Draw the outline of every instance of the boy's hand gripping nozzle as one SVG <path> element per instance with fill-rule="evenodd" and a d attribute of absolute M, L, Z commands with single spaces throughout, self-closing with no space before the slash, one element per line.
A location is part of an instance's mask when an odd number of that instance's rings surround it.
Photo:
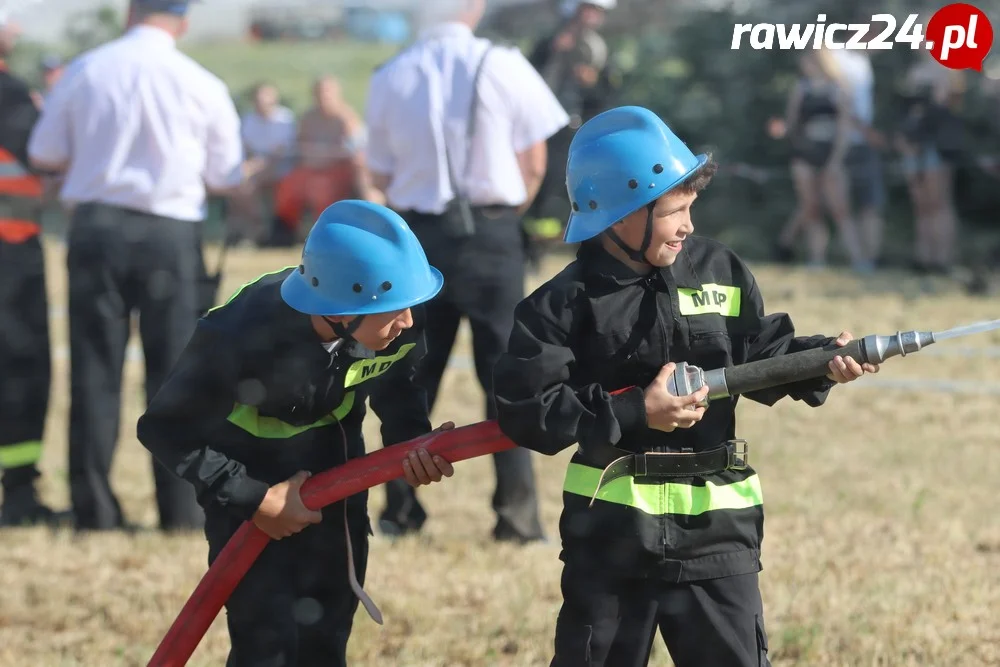
<path fill-rule="evenodd" d="M 936 333 L 915 331 L 901 332 L 891 335 L 871 335 L 851 341 L 843 347 L 832 344 L 823 347 L 779 356 L 721 369 L 705 370 L 679 361 L 667 387 L 671 393 L 678 396 L 689 395 L 704 386 L 709 386 L 708 396 L 700 405 L 707 406 L 711 400 L 729 397 L 825 376 L 829 373 L 828 364 L 837 356 L 852 358 L 859 363 L 881 364 L 887 359 L 916 352 L 938 341 L 1000 328 L 1000 319 L 951 329 Z"/>

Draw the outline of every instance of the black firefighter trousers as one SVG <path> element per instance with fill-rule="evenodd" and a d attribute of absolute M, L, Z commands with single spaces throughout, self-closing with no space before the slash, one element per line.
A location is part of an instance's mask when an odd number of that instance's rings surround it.
<path fill-rule="evenodd" d="M 0 242 L 0 466 L 4 491 L 8 492 L 30 485 L 39 475 L 37 467 L 42 451 L 42 442 L 49 400 L 51 376 L 50 340 L 43 246 L 39 235 L 20 243 Z"/>
<path fill-rule="evenodd" d="M 226 604 L 227 618 L 231 647 L 226 667 L 347 667 L 346 651 L 359 601 L 349 584 L 344 505 L 342 501 L 322 509 L 323 521 L 287 538 L 269 543 L 238 585 Z M 370 526 L 364 506 L 368 494 L 362 493 L 348 499 L 352 553 L 358 582 L 363 588 L 367 566 Z M 209 563 L 213 563 L 242 521 L 223 509 L 209 509 L 206 514 L 205 533 L 209 543 Z"/>
<path fill-rule="evenodd" d="M 433 409 L 441 380 L 445 372 L 462 318 L 467 318 L 471 329 L 475 372 L 486 397 L 486 419 L 496 419 L 496 409 L 493 391 L 493 368 L 504 351 L 514 322 L 514 310 L 524 295 L 525 254 L 521 234 L 521 221 L 516 209 L 505 207 L 473 207 L 477 230 L 472 236 L 457 239 L 444 232 L 441 216 L 405 211 L 400 212 L 420 241 L 430 263 L 442 272 L 445 282 L 442 292 L 426 305 L 426 332 L 427 352 L 417 371 L 416 382 L 428 392 L 429 409 Z M 532 540 L 542 538 L 531 452 L 521 447 L 494 454 L 496 484 L 492 506 L 498 518 L 493 533 L 497 539 Z M 419 528 L 426 516 L 416 497 L 415 490 L 400 478 L 387 484 L 387 508 L 382 517 L 404 528 Z"/>
<path fill-rule="evenodd" d="M 204 271 L 199 223 L 166 218 L 138 211 L 105 205 L 85 203 L 78 206 L 73 214 L 68 241 L 69 321 L 71 364 L 71 398 L 69 444 L 71 500 L 78 529 L 108 530 L 124 527 L 122 511 L 108 481 L 118 438 L 120 422 L 121 383 L 132 311 L 137 309 L 145 364 L 145 402 L 152 399 L 186 345 L 195 328 L 199 313 L 198 283 Z M 205 521 L 193 487 L 152 460 L 161 529 L 199 529 Z"/>
<path fill-rule="evenodd" d="M 596 572 L 591 568 L 577 568 L 566 564 L 561 583 L 564 602 L 558 617 L 555 638 L 555 655 L 549 667 L 646 667 L 658 628 L 676 667 L 770 667 L 757 573 L 682 583 L 673 583 L 636 578 L 618 578 Z"/>

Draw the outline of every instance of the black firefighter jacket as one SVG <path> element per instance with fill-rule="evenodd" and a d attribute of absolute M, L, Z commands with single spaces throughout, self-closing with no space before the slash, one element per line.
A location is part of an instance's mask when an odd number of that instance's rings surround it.
<path fill-rule="evenodd" d="M 139 421 L 138 438 L 167 469 L 194 484 L 200 504 L 209 512 L 226 508 L 242 519 L 250 519 L 270 486 L 286 480 L 300 470 L 320 472 L 366 453 L 362 433 L 366 398 L 382 423 L 381 436 L 386 447 L 430 432 L 426 396 L 412 381 L 415 362 L 424 354 L 424 310 L 413 308 L 414 326 L 402 333 L 387 349 L 374 353 L 352 341 L 332 354 L 326 350 L 313 329 L 309 317 L 288 307 L 280 296 L 280 283 L 294 269 L 288 268 L 245 285 L 230 301 L 202 317 L 185 351 Z M 364 512 L 365 493 L 349 498 L 348 505 Z"/>
<path fill-rule="evenodd" d="M 606 460 L 600 457 L 603 444 L 631 451 L 705 451 L 736 437 L 735 398 L 713 401 L 695 427 L 667 433 L 647 428 L 643 392 L 665 363 L 682 361 L 709 370 L 830 344 L 834 339 L 826 336 L 796 337 L 791 319 L 784 313 L 765 315 L 762 297 L 753 275 L 735 253 L 716 241 L 690 236 L 673 266 L 640 277 L 593 242 L 583 244 L 576 260 L 519 304 L 507 352 L 496 366 L 494 380 L 500 428 L 519 445 L 550 456 L 578 443 L 566 474 L 560 528 L 564 561 L 583 566 L 675 581 L 690 581 L 759 571 L 763 521 L 762 493 L 755 470 L 728 470 L 708 476 L 648 480 L 625 477 L 605 485 L 593 506 L 588 507 Z M 748 394 L 747 398 L 771 406 L 786 395 L 812 406 L 821 406 L 834 382 L 823 378 Z M 628 387 L 635 388 L 614 397 L 609 393 Z"/>

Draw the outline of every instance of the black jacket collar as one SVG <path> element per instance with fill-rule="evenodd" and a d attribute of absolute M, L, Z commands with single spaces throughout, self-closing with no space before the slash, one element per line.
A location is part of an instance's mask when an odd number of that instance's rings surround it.
<path fill-rule="evenodd" d="M 645 275 L 639 274 L 613 256 L 604 249 L 599 238 L 581 243 L 577 256 L 583 270 L 584 278 L 587 284 L 597 287 L 625 286 L 636 284 L 646 279 L 650 274 Z M 653 269 L 662 278 L 656 283 L 664 285 L 672 280 L 678 287 L 700 289 L 702 285 L 691 261 L 686 245 L 679 254 L 674 264 L 669 267 Z M 685 244 L 695 242 L 694 237 L 689 237 Z"/>

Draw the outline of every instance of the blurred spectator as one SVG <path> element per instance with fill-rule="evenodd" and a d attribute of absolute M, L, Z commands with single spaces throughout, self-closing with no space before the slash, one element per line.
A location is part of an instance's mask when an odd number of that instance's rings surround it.
<path fill-rule="evenodd" d="M 884 136 L 874 128 L 875 103 L 875 79 L 870 57 L 871 51 L 838 49 L 830 52 L 839 68 L 851 101 L 853 127 L 850 133 L 849 148 L 845 161 L 849 180 L 851 206 L 860 225 L 861 239 L 864 255 L 875 264 L 880 264 L 884 230 L 883 210 L 885 203 L 885 189 L 882 159 L 878 151 L 887 147 Z M 867 43 L 881 31 L 871 25 L 862 41 Z M 858 20 L 850 23 L 862 23 Z"/>
<path fill-rule="evenodd" d="M 41 226 L 42 187 L 37 171 L 30 168 L 27 153 L 28 140 L 40 114 L 26 83 L 9 72 L 6 60 L 13 50 L 20 32 L 19 27 L 0 18 L 0 204 L 4 213 L 0 217 L 0 474 L 2 501 L 0 508 L 0 527 L 49 522 L 58 517 L 38 497 L 35 482 L 38 477 L 51 387 L 50 337 L 45 258 Z"/>
<path fill-rule="evenodd" d="M 43 108 L 45 101 L 61 78 L 65 68 L 64 62 L 60 56 L 53 54 L 42 57 L 40 65 L 44 87 L 42 91 L 32 90 L 30 94 L 34 103 L 39 110 Z M 58 193 L 63 183 L 61 174 L 42 174 L 41 179 L 43 190 L 44 210 L 58 209 Z"/>
<path fill-rule="evenodd" d="M 789 254 L 799 231 L 805 234 L 810 267 L 825 266 L 830 235 L 822 214 L 822 201 L 834 220 L 848 258 L 855 270 L 867 273 L 873 266 L 862 250 L 858 232 L 851 214 L 848 179 L 844 163 L 849 145 L 853 114 L 850 98 L 841 79 L 840 73 L 828 50 L 822 49 L 817 51 L 806 51 L 800 58 L 801 75 L 789 95 L 785 122 L 777 124 L 772 130 L 774 136 L 788 136 L 792 151 L 791 168 L 798 204 L 797 209 L 777 240 L 779 249 Z"/>
<path fill-rule="evenodd" d="M 609 83 L 603 76 L 607 69 L 609 58 L 609 47 L 599 32 L 606 19 L 606 12 L 616 7 L 618 0 L 587 0 L 582 2 L 571 2 L 563 5 L 565 20 L 556 32 L 538 43 L 529 57 L 529 61 L 541 75 L 570 117 L 569 130 L 575 130 L 586 120 L 603 110 L 606 87 Z"/>
<path fill-rule="evenodd" d="M 41 109 L 45 100 L 61 77 L 64 71 L 64 64 L 61 57 L 54 54 L 44 56 L 41 60 L 40 65 L 44 87 L 44 91 L 32 91 L 32 98 L 39 109 Z"/>
<path fill-rule="evenodd" d="M 471 331 L 475 371 L 486 398 L 486 419 L 496 418 L 492 369 L 504 350 L 513 325 L 515 307 L 523 297 L 525 261 L 521 218 L 535 197 L 546 169 L 546 141 L 567 124 L 569 118 L 543 80 L 517 48 L 501 48 L 473 34 L 485 10 L 485 0 L 436 0 L 421 7 L 428 24 L 415 44 L 379 68 L 371 82 L 367 114 L 373 179 L 391 207 L 402 215 L 422 244 L 430 262 L 444 274 L 446 284 L 440 295 L 427 304 L 427 352 L 418 369 L 416 381 L 427 389 L 432 410 L 463 318 L 467 318 Z M 497 518 L 493 533 L 496 540 L 527 542 L 543 539 L 531 454 L 527 449 L 519 448 L 494 454 L 497 482 L 492 504 Z M 385 534 L 400 534 L 420 530 L 427 516 L 412 487 L 397 480 L 387 485 L 387 505 L 379 524 Z"/>
<path fill-rule="evenodd" d="M 315 105 L 303 115 L 299 122 L 297 141 L 297 166 L 279 181 L 275 196 L 277 223 L 273 243 L 280 245 L 297 242 L 308 230 L 299 229 L 301 221 L 307 209 L 314 218 L 336 201 L 354 197 L 380 201 L 381 194 L 372 189 L 365 162 L 366 132 L 360 117 L 343 98 L 339 82 L 333 76 L 324 76 L 317 81 L 314 88 Z"/>
<path fill-rule="evenodd" d="M 200 281 L 205 272 L 201 250 L 201 230 L 205 215 L 207 189 L 223 193 L 240 183 L 242 160 L 239 119 L 226 84 L 180 51 L 175 43 L 188 29 L 186 0 L 133 0 L 130 26 L 124 35 L 78 56 L 56 87 L 32 133 L 27 152 L 36 168 L 66 172 L 60 198 L 73 208 L 67 251 L 71 397 L 69 427 L 69 474 L 75 525 L 80 530 L 113 530 L 128 526 L 109 479 L 120 430 L 121 381 L 133 311 L 137 311 L 145 366 L 145 400 L 151 401 L 189 340 L 201 311 Z M 165 530 L 201 528 L 205 518 L 192 486 L 153 460 L 153 470 L 160 527 Z"/>
<path fill-rule="evenodd" d="M 264 212 L 273 210 L 275 191 L 280 180 L 295 167 L 296 139 L 296 120 L 292 110 L 279 104 L 279 93 L 272 83 L 259 83 L 253 90 L 254 108 L 241 118 L 241 132 L 246 160 L 245 165 L 246 180 L 230 199 L 239 222 L 228 231 L 231 239 L 241 239 L 256 243 L 262 243 L 272 231 L 265 228 L 272 216 Z"/>
<path fill-rule="evenodd" d="M 971 258 L 972 274 L 966 286 L 970 294 L 983 296 L 994 294 L 996 290 L 996 278 L 1000 270 L 1000 244 L 995 243 L 981 249 Z M 981 80 L 981 90 L 988 100 L 988 107 L 992 112 L 989 116 L 991 120 L 988 126 L 991 137 L 990 145 L 995 147 L 996 141 L 1000 136 L 1000 78 L 994 80 L 986 79 Z M 976 160 L 977 166 L 991 178 L 996 179 L 1000 187 L 1000 159 L 994 154 L 979 155 Z"/>
<path fill-rule="evenodd" d="M 41 62 L 43 78 L 47 95 L 61 78 L 65 68 L 62 58 L 56 54 L 51 54 L 44 57 Z"/>
<path fill-rule="evenodd" d="M 541 257 L 541 242 L 561 236 L 569 205 L 565 184 L 565 170 L 569 147 L 576 130 L 582 123 L 603 110 L 610 101 L 612 84 L 608 75 L 609 49 L 599 31 L 606 19 L 606 12 L 617 6 L 617 0 L 572 0 L 561 5 L 564 21 L 557 31 L 539 42 L 529 56 L 529 60 L 553 92 L 570 117 L 570 123 L 547 142 L 548 160 L 546 174 L 538 195 L 526 216 L 525 227 L 528 236 L 529 260 L 537 264 Z"/>
<path fill-rule="evenodd" d="M 956 260 L 957 214 L 955 210 L 953 188 L 954 170 L 963 153 L 965 137 L 963 123 L 958 114 L 964 91 L 964 77 L 962 72 L 945 68 L 933 59 L 929 51 L 921 50 L 916 62 L 910 67 L 902 81 L 900 95 L 903 111 L 903 118 L 895 145 L 902 156 L 902 167 L 906 177 L 915 218 L 914 270 L 923 273 L 950 273 Z"/>

